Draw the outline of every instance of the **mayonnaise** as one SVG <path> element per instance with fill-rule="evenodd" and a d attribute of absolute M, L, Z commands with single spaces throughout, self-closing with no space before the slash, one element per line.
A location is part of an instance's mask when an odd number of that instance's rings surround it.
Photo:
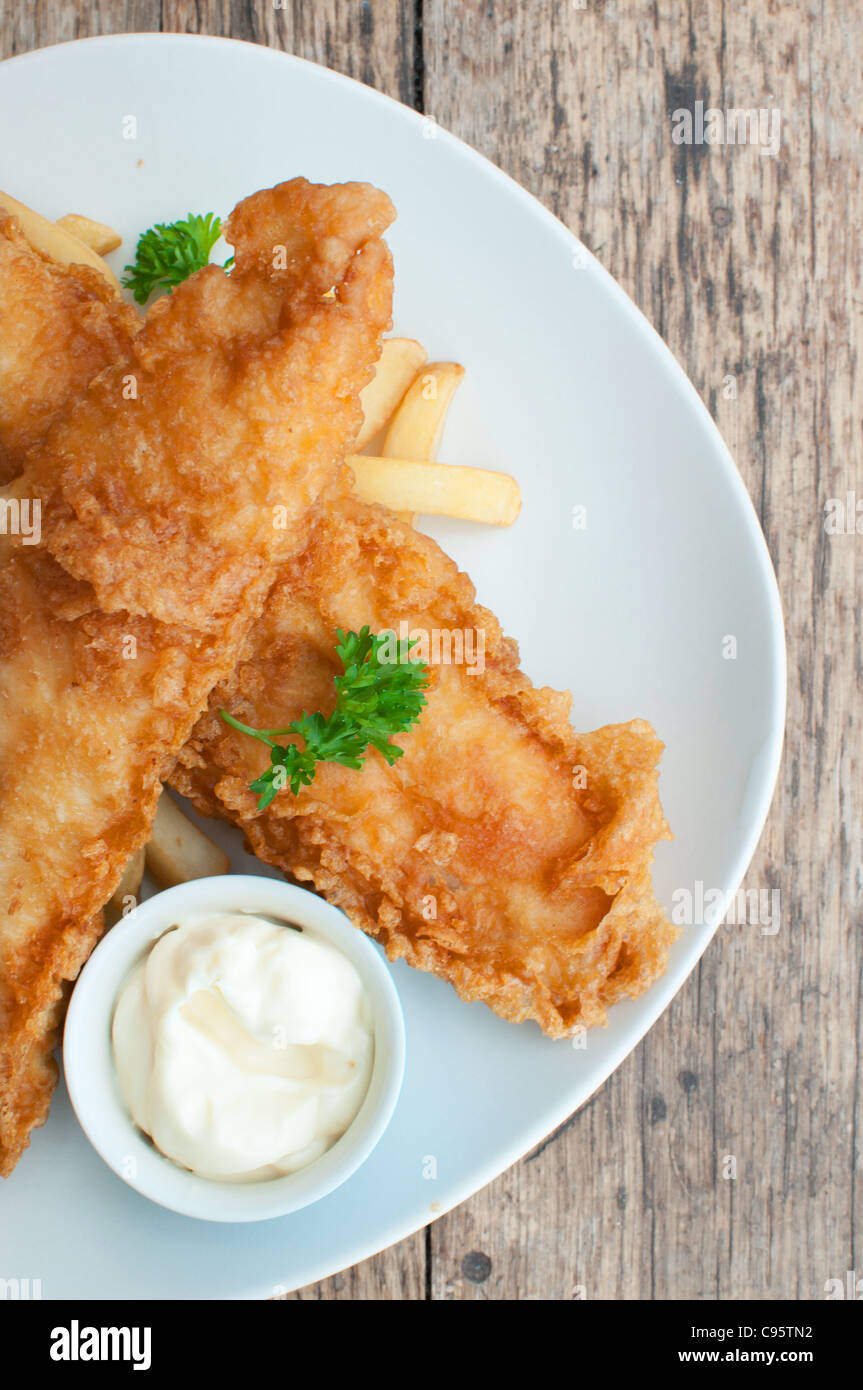
<path fill-rule="evenodd" d="M 368 1001 L 357 969 L 339 951 L 312 933 L 241 913 L 191 918 L 164 934 L 126 980 L 115 1008 L 112 1035 L 118 1082 L 135 1122 L 167 1157 L 203 1176 L 224 1181 L 249 1181 L 271 1178 L 300 1169 L 320 1157 L 350 1125 L 363 1102 L 371 1076 L 374 1046 Z"/>

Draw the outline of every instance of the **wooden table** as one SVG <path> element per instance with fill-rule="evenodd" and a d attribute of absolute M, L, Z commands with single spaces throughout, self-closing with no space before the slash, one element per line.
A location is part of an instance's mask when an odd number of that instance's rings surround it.
<path fill-rule="evenodd" d="M 291 1297 L 324 1299 L 821 1298 L 828 1279 L 863 1270 L 860 1170 L 854 1168 L 861 1108 L 861 797 L 860 612 L 863 535 L 827 533 L 826 504 L 857 489 L 863 524 L 861 312 L 861 26 L 848 0 L 544 0 L 412 0 L 301 0 L 231 4 L 226 0 L 0 0 L 0 57 L 90 34 L 159 29 L 229 35 L 276 46 L 352 75 L 428 113 L 501 165 L 580 235 L 665 337 L 714 414 L 760 514 L 782 588 L 790 655 L 788 738 L 775 804 L 745 885 L 781 889 L 783 925 L 774 937 L 745 926 L 723 928 L 663 1019 L 593 1100 L 528 1158 L 453 1213 L 373 1260 Z M 760 107 L 781 113 L 781 144 L 776 158 L 752 146 L 673 144 L 671 113 L 699 102 L 722 109 Z"/>

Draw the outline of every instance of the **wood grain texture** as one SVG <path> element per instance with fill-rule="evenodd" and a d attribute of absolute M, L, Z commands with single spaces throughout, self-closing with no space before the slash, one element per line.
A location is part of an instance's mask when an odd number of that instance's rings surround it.
<path fill-rule="evenodd" d="M 825 535 L 825 502 L 863 485 L 860 464 L 860 176 L 858 156 L 861 75 L 859 22 L 843 4 L 569 4 L 460 6 L 452 0 L 425 0 L 425 110 L 502 165 L 579 233 L 662 333 L 716 417 L 759 511 L 781 585 L 790 653 L 788 744 L 773 812 L 744 884 L 781 890 L 782 926 L 774 937 L 749 926 L 722 928 L 695 975 L 645 1042 L 558 1139 L 432 1228 L 432 1297 L 572 1297 L 575 1285 L 590 1298 L 818 1298 L 827 1279 L 862 1266 L 858 1128 L 860 1109 L 860 586 L 862 537 Z M 782 143 L 776 159 L 748 146 L 679 146 L 672 143 L 670 111 L 709 106 L 779 109 Z M 489 1279 L 475 1285 L 461 1272 L 464 1255 L 474 1248 L 491 1259 Z M 728 1155 L 736 1159 L 736 1179 L 722 1177 Z"/>
<path fill-rule="evenodd" d="M 860 1140 L 861 960 L 861 535 L 827 533 L 824 510 L 830 498 L 861 497 L 861 196 L 859 111 L 863 108 L 860 20 L 842 0 L 712 0 L 461 4 L 454 0 L 291 3 L 288 8 L 214 0 L 79 4 L 0 0 L 2 56 L 89 33 L 156 28 L 226 34 L 282 47 L 359 78 L 421 108 L 500 164 L 579 234 L 662 333 L 716 417 L 759 511 L 779 578 L 790 646 L 787 750 L 771 817 L 744 885 L 781 890 L 782 926 L 774 937 L 747 926 L 722 928 L 693 976 L 644 1043 L 581 1112 L 531 1156 L 433 1227 L 355 1269 L 288 1297 L 295 1299 L 819 1298 L 827 1280 L 863 1267 Z M 669 113 L 700 101 L 716 107 L 763 107 L 781 114 L 781 144 L 776 158 L 749 146 L 676 146 Z"/>
<path fill-rule="evenodd" d="M 97 0 L 93 3 L 77 3 L 73 0 L 0 0 L 0 58 L 5 58 L 46 46 L 92 36 L 117 33 L 158 31 L 160 27 L 160 0 Z"/>

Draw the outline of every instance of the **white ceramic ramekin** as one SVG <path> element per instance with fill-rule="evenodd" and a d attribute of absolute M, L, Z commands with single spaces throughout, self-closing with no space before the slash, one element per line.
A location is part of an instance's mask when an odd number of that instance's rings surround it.
<path fill-rule="evenodd" d="M 313 1203 L 343 1183 L 368 1157 L 389 1123 L 401 1088 L 405 1059 L 405 1028 L 400 1001 L 382 952 L 343 913 L 315 894 L 276 879 L 243 875 L 229 875 L 188 882 L 149 898 L 108 932 L 81 973 L 69 1004 L 63 1046 L 66 1081 L 74 1109 L 88 1138 L 109 1166 L 133 1188 L 163 1206 L 186 1215 L 212 1221 L 249 1222 L 281 1216 Z M 374 1027 L 375 1058 L 368 1092 L 357 1116 L 333 1147 L 308 1167 L 283 1177 L 247 1184 L 216 1182 L 185 1170 L 160 1153 L 134 1123 L 120 1091 L 113 1060 L 111 1025 L 116 999 L 131 969 L 167 929 L 187 916 L 211 912 L 249 912 L 288 921 L 332 944 L 356 966 L 368 992 Z"/>

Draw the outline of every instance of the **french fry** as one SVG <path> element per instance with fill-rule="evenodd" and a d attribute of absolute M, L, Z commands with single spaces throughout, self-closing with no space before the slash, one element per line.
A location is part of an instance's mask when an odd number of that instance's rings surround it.
<path fill-rule="evenodd" d="M 391 338 L 384 341 L 374 378 L 361 392 L 360 399 L 364 414 L 364 423 L 355 444 L 357 451 L 365 447 L 384 426 L 399 404 L 427 357 L 426 351 L 418 341 L 404 338 Z"/>
<path fill-rule="evenodd" d="M 122 243 L 122 238 L 114 229 L 91 218 L 77 214 L 67 214 L 57 220 L 55 225 L 65 230 L 82 242 L 98 255 L 103 256 L 117 249 Z"/>
<path fill-rule="evenodd" d="M 429 365 L 419 373 L 406 393 L 392 420 L 383 444 L 383 457 L 388 458 L 401 458 L 422 461 L 436 461 L 448 409 L 454 394 L 465 374 L 464 367 L 452 362 L 439 362 Z M 403 519 L 415 525 L 417 508 L 403 515 Z"/>
<path fill-rule="evenodd" d="M 105 908 L 106 924 L 111 927 L 121 917 L 128 898 L 137 898 L 143 876 L 145 864 L 145 852 L 142 846 L 127 863 L 120 880 Z"/>
<path fill-rule="evenodd" d="M 7 194 L 0 190 L 0 209 L 14 215 L 17 219 L 23 234 L 32 247 L 53 262 L 62 265 L 84 264 L 100 272 L 119 295 L 120 291 L 119 283 L 108 265 L 95 251 L 64 228 L 46 219 Z"/>
<path fill-rule="evenodd" d="M 227 873 L 230 867 L 228 856 L 202 831 L 194 825 L 167 794 L 163 793 L 160 798 L 150 840 L 146 848 L 146 866 L 160 885 L 165 888 L 195 879 Z"/>
<path fill-rule="evenodd" d="M 466 466 L 444 465 L 412 459 L 352 455 L 348 461 L 355 474 L 355 491 L 362 501 L 382 504 L 399 513 L 421 513 L 446 516 L 500 526 L 510 526 L 517 518 L 521 504 L 520 490 L 515 479 L 506 474 Z"/>
<path fill-rule="evenodd" d="M 382 453 L 384 457 L 432 461 L 436 458 L 448 409 L 454 394 L 465 375 L 465 370 L 461 365 L 451 362 L 438 362 L 426 366 L 416 377 L 391 421 L 383 446 Z"/>

